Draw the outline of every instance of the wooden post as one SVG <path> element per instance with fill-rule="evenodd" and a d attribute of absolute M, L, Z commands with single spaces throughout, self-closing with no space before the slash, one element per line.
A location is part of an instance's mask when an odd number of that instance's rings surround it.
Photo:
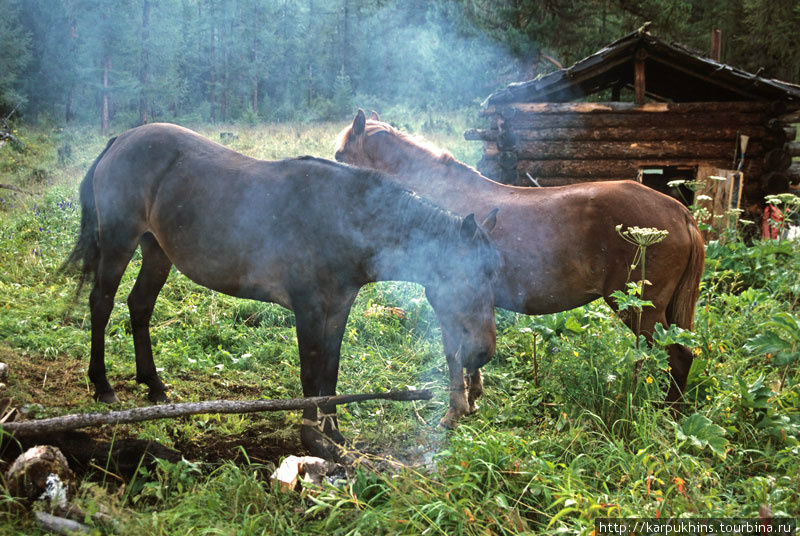
<path fill-rule="evenodd" d="M 716 28 L 712 30 L 711 54 L 711 58 L 715 61 L 719 62 L 721 58 L 721 29 Z"/>
<path fill-rule="evenodd" d="M 634 86 L 635 94 L 634 99 L 636 104 L 640 105 L 644 104 L 646 87 L 645 80 L 645 60 L 647 56 L 647 52 L 643 49 L 638 49 L 635 55 L 634 76 Z"/>

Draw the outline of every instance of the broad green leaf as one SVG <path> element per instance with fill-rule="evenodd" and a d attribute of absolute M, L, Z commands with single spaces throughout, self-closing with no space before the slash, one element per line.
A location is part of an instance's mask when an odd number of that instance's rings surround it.
<path fill-rule="evenodd" d="M 726 456 L 726 449 L 728 445 L 728 441 L 725 437 L 725 429 L 711 422 L 708 418 L 699 413 L 695 413 L 681 421 L 680 425 L 676 426 L 676 435 L 678 440 L 682 442 L 686 442 L 702 450 L 707 446 L 715 454 L 723 460 Z"/>
<path fill-rule="evenodd" d="M 767 331 L 756 336 L 750 339 L 744 346 L 745 351 L 760 354 L 775 353 L 788 350 L 791 350 L 791 345 L 780 337 L 775 331 Z"/>

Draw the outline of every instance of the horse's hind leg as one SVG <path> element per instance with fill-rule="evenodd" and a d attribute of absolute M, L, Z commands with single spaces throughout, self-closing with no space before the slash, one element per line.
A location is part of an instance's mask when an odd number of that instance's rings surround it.
<path fill-rule="evenodd" d="M 102 244 L 99 263 L 95 275 L 95 283 L 89 297 L 91 317 L 91 351 L 88 375 L 95 387 L 94 399 L 107 403 L 113 403 L 118 401 L 113 389 L 107 379 L 105 367 L 105 331 L 114 303 L 114 298 L 122 276 L 135 248 L 135 241 L 128 247 L 109 247 Z M 106 236 L 114 237 L 115 233 L 111 230 L 107 230 Z"/>
<path fill-rule="evenodd" d="M 128 297 L 128 305 L 130 313 L 136 360 L 136 378 L 137 382 L 146 384 L 149 388 L 148 399 L 153 402 L 165 401 L 167 397 L 165 393 L 165 387 L 159 377 L 154 364 L 150 334 L 149 329 L 150 321 L 157 297 L 169 274 L 172 263 L 161 248 L 154 236 L 150 233 L 145 233 L 140 240 L 140 244 L 142 252 L 142 265 L 135 284 Z"/>
<path fill-rule="evenodd" d="M 667 404 L 671 404 L 678 411 L 680 411 L 680 401 L 686 389 L 689 374 L 694 357 L 690 349 L 683 345 L 678 344 L 674 344 L 668 347 L 671 379 L 670 386 L 666 398 Z"/>
<path fill-rule="evenodd" d="M 679 408 L 679 403 L 685 391 L 693 358 L 692 351 L 683 345 L 673 344 L 666 348 L 669 355 L 668 361 L 670 369 L 670 385 L 666 398 L 666 402 L 675 408 Z M 664 300 L 654 299 L 655 308 L 646 307 L 641 316 L 640 332 L 645 336 L 648 342 L 652 343 L 652 335 L 656 322 L 668 327 L 668 323 L 665 312 L 666 306 L 659 306 Z M 631 318 L 626 324 L 635 332 L 635 319 Z"/>

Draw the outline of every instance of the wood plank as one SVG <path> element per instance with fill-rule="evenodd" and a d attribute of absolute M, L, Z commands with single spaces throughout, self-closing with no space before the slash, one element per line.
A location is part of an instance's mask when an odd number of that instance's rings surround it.
<path fill-rule="evenodd" d="M 645 73 L 645 60 L 647 56 L 647 51 L 644 49 L 640 49 L 635 52 L 634 71 L 634 102 L 638 105 L 643 105 L 645 102 L 646 84 Z"/>

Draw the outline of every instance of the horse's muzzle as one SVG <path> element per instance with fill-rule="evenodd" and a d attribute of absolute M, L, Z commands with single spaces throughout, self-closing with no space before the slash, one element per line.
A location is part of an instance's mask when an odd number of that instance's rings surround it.
<path fill-rule="evenodd" d="M 487 350 L 471 353 L 465 356 L 463 362 L 463 367 L 469 370 L 476 370 L 478 369 L 490 361 L 494 353 L 494 348 L 490 351 Z"/>

